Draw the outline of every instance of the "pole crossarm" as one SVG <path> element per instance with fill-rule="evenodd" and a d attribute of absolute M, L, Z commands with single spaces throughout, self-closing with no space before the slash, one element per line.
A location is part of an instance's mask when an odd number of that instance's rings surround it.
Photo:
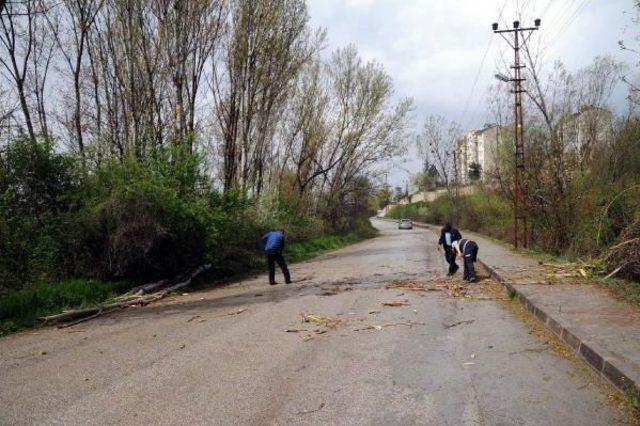
<path fill-rule="evenodd" d="M 530 27 L 526 28 L 509 29 L 499 30 L 494 30 L 494 33 L 511 33 L 522 32 L 539 30 L 539 28 L 537 27 Z"/>

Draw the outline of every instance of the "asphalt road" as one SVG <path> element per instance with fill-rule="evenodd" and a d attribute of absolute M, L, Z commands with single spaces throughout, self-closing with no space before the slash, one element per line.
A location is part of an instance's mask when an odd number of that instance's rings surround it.
<path fill-rule="evenodd" d="M 268 287 L 265 275 L 221 288 L 195 292 L 142 308 L 133 308 L 66 329 L 43 329 L 0 338 L 0 424 L 173 424 L 291 424 L 578 425 L 623 424 L 627 417 L 608 401 L 607 391 L 584 366 L 558 355 L 510 310 L 483 290 L 483 283 L 472 288 L 472 298 L 454 297 L 445 291 L 415 292 L 384 288 L 395 280 L 412 280 L 440 290 L 445 265 L 435 246 L 436 235 L 426 230 L 398 231 L 392 223 L 374 222 L 381 230 L 381 236 L 292 267 L 295 284 Z M 332 327 L 302 322 L 302 313 L 319 315 L 341 321 Z M 406 300 L 409 305 L 397 307 L 383 306 L 381 301 Z M 289 333 L 287 329 L 308 330 Z"/>

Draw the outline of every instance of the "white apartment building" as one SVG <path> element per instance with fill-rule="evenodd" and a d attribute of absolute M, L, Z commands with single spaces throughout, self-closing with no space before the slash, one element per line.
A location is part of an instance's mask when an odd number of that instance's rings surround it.
<path fill-rule="evenodd" d="M 559 123 L 559 136 L 566 151 L 576 153 L 581 161 L 589 157 L 593 154 L 593 148 L 604 144 L 610 141 L 613 136 L 613 124 L 614 119 L 613 115 L 609 110 L 597 107 L 585 106 L 575 113 L 567 116 Z"/>
<path fill-rule="evenodd" d="M 470 180 L 468 174 L 472 164 L 479 164 L 481 173 L 479 178 L 484 181 L 489 172 L 493 169 L 496 163 L 496 158 L 499 138 L 501 129 L 498 125 L 492 124 L 487 124 L 483 129 L 469 132 L 461 139 L 457 141 L 455 149 L 456 157 L 456 170 L 458 182 L 463 185 L 469 184 Z"/>

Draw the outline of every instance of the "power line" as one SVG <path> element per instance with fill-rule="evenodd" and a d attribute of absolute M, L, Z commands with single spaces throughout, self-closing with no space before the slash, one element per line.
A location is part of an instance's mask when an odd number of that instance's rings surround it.
<path fill-rule="evenodd" d="M 505 0 L 501 9 L 500 9 L 497 21 L 502 21 L 502 22 L 505 26 L 509 26 L 508 25 L 504 17 L 503 16 L 504 11 L 508 3 L 508 0 Z"/>
<path fill-rule="evenodd" d="M 519 14 L 521 21 L 523 18 L 526 14 L 530 5 L 532 4 L 531 1 L 532 0 L 527 0 L 523 5 L 521 9 L 520 8 L 521 12 Z"/>
<path fill-rule="evenodd" d="M 462 116 L 467 117 L 468 108 L 475 91 L 479 78 L 484 66 L 485 61 L 487 57 L 492 44 L 493 38 L 493 34 L 489 39 L 485 50 L 480 64 L 475 75 L 471 90 L 468 95 L 464 107 Z M 499 10 L 498 21 L 502 19 L 504 11 L 506 7 L 509 0 L 505 0 Z M 467 118 L 467 126 L 469 126 L 471 120 Z"/>
<path fill-rule="evenodd" d="M 558 24 L 567 17 L 573 7 L 577 0 L 569 0 L 561 6 L 558 11 L 550 20 L 547 26 L 548 30 L 547 31 L 547 35 L 554 31 L 558 29 Z"/>
<path fill-rule="evenodd" d="M 543 10 L 541 15 L 540 15 L 543 20 L 546 18 L 546 14 L 549 8 L 553 1 L 554 0 L 549 0 L 547 4 Z"/>
<path fill-rule="evenodd" d="M 468 110 L 469 104 L 474 94 L 476 86 L 483 68 L 486 58 L 491 47 L 493 39 L 493 35 L 492 34 L 485 50 L 479 67 L 477 70 L 473 83 L 471 90 L 466 100 L 465 105 L 462 116 L 465 117 Z"/>
<path fill-rule="evenodd" d="M 566 27 L 570 27 L 590 2 L 592 0 L 583 0 L 583 2 L 576 8 L 574 12 L 564 23 L 557 32 L 553 35 L 547 45 L 552 45 L 558 40 L 562 38 L 567 32 L 562 30 Z"/>

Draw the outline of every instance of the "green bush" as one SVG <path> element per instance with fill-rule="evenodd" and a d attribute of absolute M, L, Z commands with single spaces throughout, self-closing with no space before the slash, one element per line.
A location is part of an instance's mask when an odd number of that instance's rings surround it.
<path fill-rule="evenodd" d="M 52 142 L 48 140 L 33 142 L 26 138 L 19 138 L 9 144 L 0 159 L 0 287 L 17 288 L 28 282 L 51 279 L 55 279 L 66 274 L 69 266 L 69 261 L 65 254 L 70 242 L 68 230 L 69 218 L 67 214 L 74 205 L 69 197 L 77 185 L 72 157 L 56 153 Z"/>
<path fill-rule="evenodd" d="M 207 246 L 210 209 L 208 190 L 194 191 L 200 178 L 195 158 L 181 156 L 182 160 L 172 162 L 163 156 L 158 156 L 142 162 L 134 157 L 128 157 L 122 162 L 115 161 L 103 164 L 96 172 L 87 176 L 80 191 L 82 205 L 75 218 L 76 254 L 75 258 L 76 272 L 81 275 L 104 278 L 151 278 L 161 276 L 169 276 L 203 262 Z"/>

